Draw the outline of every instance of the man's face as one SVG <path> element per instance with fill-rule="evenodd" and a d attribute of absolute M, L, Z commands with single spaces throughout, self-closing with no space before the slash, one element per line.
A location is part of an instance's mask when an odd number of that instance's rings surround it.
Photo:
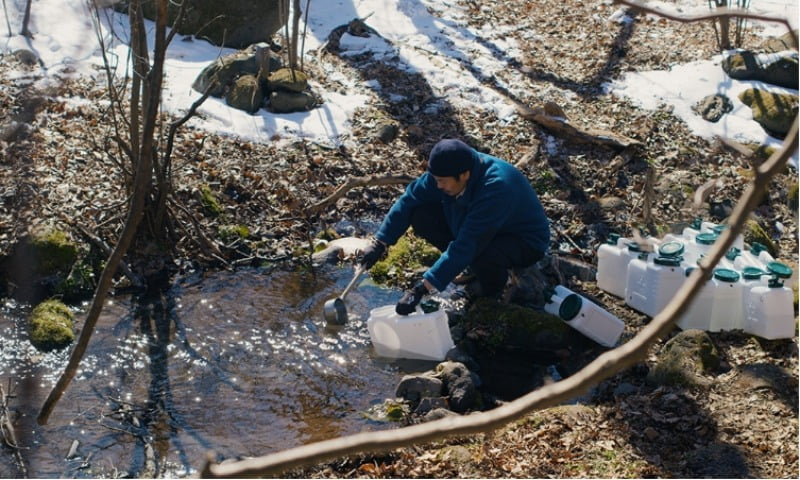
<path fill-rule="evenodd" d="M 467 171 L 460 174 L 458 178 L 449 176 L 445 177 L 433 176 L 436 182 L 438 188 L 448 195 L 454 197 L 459 195 L 465 189 L 471 173 Z"/>

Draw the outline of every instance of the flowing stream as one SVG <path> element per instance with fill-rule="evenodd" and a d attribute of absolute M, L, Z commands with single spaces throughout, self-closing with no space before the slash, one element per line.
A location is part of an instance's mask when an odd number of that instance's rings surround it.
<path fill-rule="evenodd" d="M 375 287 L 365 275 L 346 299 L 350 319 L 345 326 L 326 326 L 321 312 L 325 300 L 336 297 L 352 277 L 353 269 L 335 269 L 315 274 L 251 270 L 215 273 L 201 278 L 182 278 L 164 298 L 143 300 L 130 297 L 114 298 L 105 306 L 79 371 L 44 427 L 35 422 L 40 408 L 65 366 L 69 349 L 41 354 L 28 343 L 25 318 L 30 307 L 7 303 L 0 311 L 0 381 L 9 397 L 9 408 L 27 475 L 38 478 L 86 478 L 127 476 L 188 476 L 200 469 L 208 452 L 214 452 L 219 460 L 261 455 L 312 442 L 363 431 L 394 428 L 393 424 L 376 421 L 364 414 L 391 397 L 402 374 L 430 369 L 436 363 L 385 359 L 375 356 L 365 323 L 370 309 L 397 301 L 401 292 Z M 12 449 L 2 446 L 3 461 L 0 465 L 0 478 L 20 477 Z M 86 311 L 75 312 L 79 329 Z"/>

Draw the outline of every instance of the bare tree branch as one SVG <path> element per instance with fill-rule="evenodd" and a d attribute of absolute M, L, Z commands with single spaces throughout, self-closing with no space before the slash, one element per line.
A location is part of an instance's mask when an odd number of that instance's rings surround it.
<path fill-rule="evenodd" d="M 289 469 L 309 465 L 359 452 L 379 452 L 440 439 L 449 436 L 484 432 L 495 429 L 530 412 L 562 403 L 582 394 L 601 381 L 614 375 L 644 358 L 650 345 L 669 332 L 677 318 L 682 314 L 702 287 L 715 265 L 729 248 L 745 223 L 748 215 L 757 206 L 762 192 L 767 189 L 772 178 L 784 168 L 788 160 L 798 150 L 798 121 L 797 116 L 782 147 L 757 169 L 755 177 L 740 198 L 730 218 L 730 227 L 723 232 L 700 267 L 692 273 L 671 302 L 631 340 L 613 350 L 604 353 L 576 374 L 532 392 L 494 410 L 467 416 L 450 417 L 427 423 L 395 430 L 363 433 L 301 446 L 269 455 L 225 464 L 215 464 L 209 459 L 200 473 L 204 478 L 276 475 Z M 791 27 L 786 20 L 729 11 L 719 11 L 712 15 L 685 17 L 667 15 L 634 2 L 618 1 L 638 9 L 684 23 L 706 20 L 726 16 L 745 16 L 749 18 L 783 23 L 791 32 Z M 796 47 L 797 38 L 792 34 Z"/>
<path fill-rule="evenodd" d="M 390 175 L 386 176 L 356 177 L 350 178 L 333 193 L 321 201 L 306 208 L 304 212 L 307 214 L 314 214 L 326 207 L 345 195 L 349 191 L 356 187 L 385 185 L 409 183 L 414 180 L 414 177 L 407 175 Z"/>

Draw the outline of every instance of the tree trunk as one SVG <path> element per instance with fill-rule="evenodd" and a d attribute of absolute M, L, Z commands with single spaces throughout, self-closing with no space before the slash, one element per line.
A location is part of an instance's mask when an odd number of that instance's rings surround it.
<path fill-rule="evenodd" d="M 28 38 L 33 38 L 33 34 L 29 31 L 28 26 L 30 19 L 32 0 L 27 0 L 24 17 L 23 19 L 22 28 L 20 34 Z"/>

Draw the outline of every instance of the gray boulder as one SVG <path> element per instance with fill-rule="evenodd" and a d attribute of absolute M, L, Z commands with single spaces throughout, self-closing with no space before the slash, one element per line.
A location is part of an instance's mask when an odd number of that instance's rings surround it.
<path fill-rule="evenodd" d="M 254 113 L 260 109 L 264 102 L 264 95 L 256 76 L 252 75 L 242 75 L 236 79 L 226 95 L 226 101 L 228 105 L 234 108 L 245 111 L 250 113 Z"/>
<path fill-rule="evenodd" d="M 791 32 L 787 32 L 779 37 L 768 37 L 758 48 L 758 50 L 770 53 L 775 53 L 787 50 L 798 50 L 793 41 Z M 798 30 L 794 30 L 794 36 L 798 35 Z"/>
<path fill-rule="evenodd" d="M 470 372 L 464 364 L 456 362 L 444 362 L 437 366 L 437 375 L 441 378 L 445 392 L 449 399 L 450 409 L 455 412 L 460 413 L 479 409 L 480 396 L 478 390 L 480 384 L 480 380 L 474 373 Z"/>
<path fill-rule="evenodd" d="M 722 68 L 731 78 L 742 80 L 756 80 L 775 85 L 794 89 L 798 89 L 798 53 L 794 51 L 787 51 L 765 54 L 759 54 L 749 51 L 744 51 L 728 56 L 722 62 Z"/>
<path fill-rule="evenodd" d="M 723 116 L 733 110 L 733 105 L 731 101 L 727 96 L 720 94 L 714 94 L 706 97 L 693 107 L 693 110 L 703 118 L 710 122 L 718 122 Z"/>
<path fill-rule="evenodd" d="M 276 113 L 287 113 L 310 110 L 320 103 L 318 99 L 310 92 L 301 92 L 275 91 L 270 93 L 269 100 L 269 110 Z"/>
<path fill-rule="evenodd" d="M 443 388 L 443 383 L 440 379 L 430 375 L 424 374 L 419 375 L 407 375 L 402 378 L 396 389 L 396 396 L 409 402 L 412 408 L 416 408 L 424 398 L 437 398 L 442 396 Z"/>
<path fill-rule="evenodd" d="M 190 35 L 207 40 L 215 45 L 240 49 L 259 42 L 268 42 L 271 38 L 288 20 L 288 9 L 279 7 L 284 0 L 227 0 L 223 2 L 215 0 L 186 0 L 186 10 L 181 22 L 174 26 L 181 35 Z M 146 19 L 155 20 L 155 2 L 151 0 L 143 0 L 143 13 Z M 168 25 L 174 25 L 181 2 L 170 2 L 168 10 Z M 130 1 L 121 1 L 114 8 L 127 14 Z"/>
<path fill-rule="evenodd" d="M 219 98 L 223 97 L 226 91 L 235 81 L 239 76 L 248 75 L 258 76 L 261 70 L 274 71 L 282 68 L 282 63 L 279 57 L 273 54 L 267 49 L 259 47 L 253 47 L 217 59 L 207 66 L 198 76 L 192 85 L 193 90 L 203 93 L 208 90 L 210 95 Z M 261 61 L 265 51 L 268 52 L 265 60 Z"/>

